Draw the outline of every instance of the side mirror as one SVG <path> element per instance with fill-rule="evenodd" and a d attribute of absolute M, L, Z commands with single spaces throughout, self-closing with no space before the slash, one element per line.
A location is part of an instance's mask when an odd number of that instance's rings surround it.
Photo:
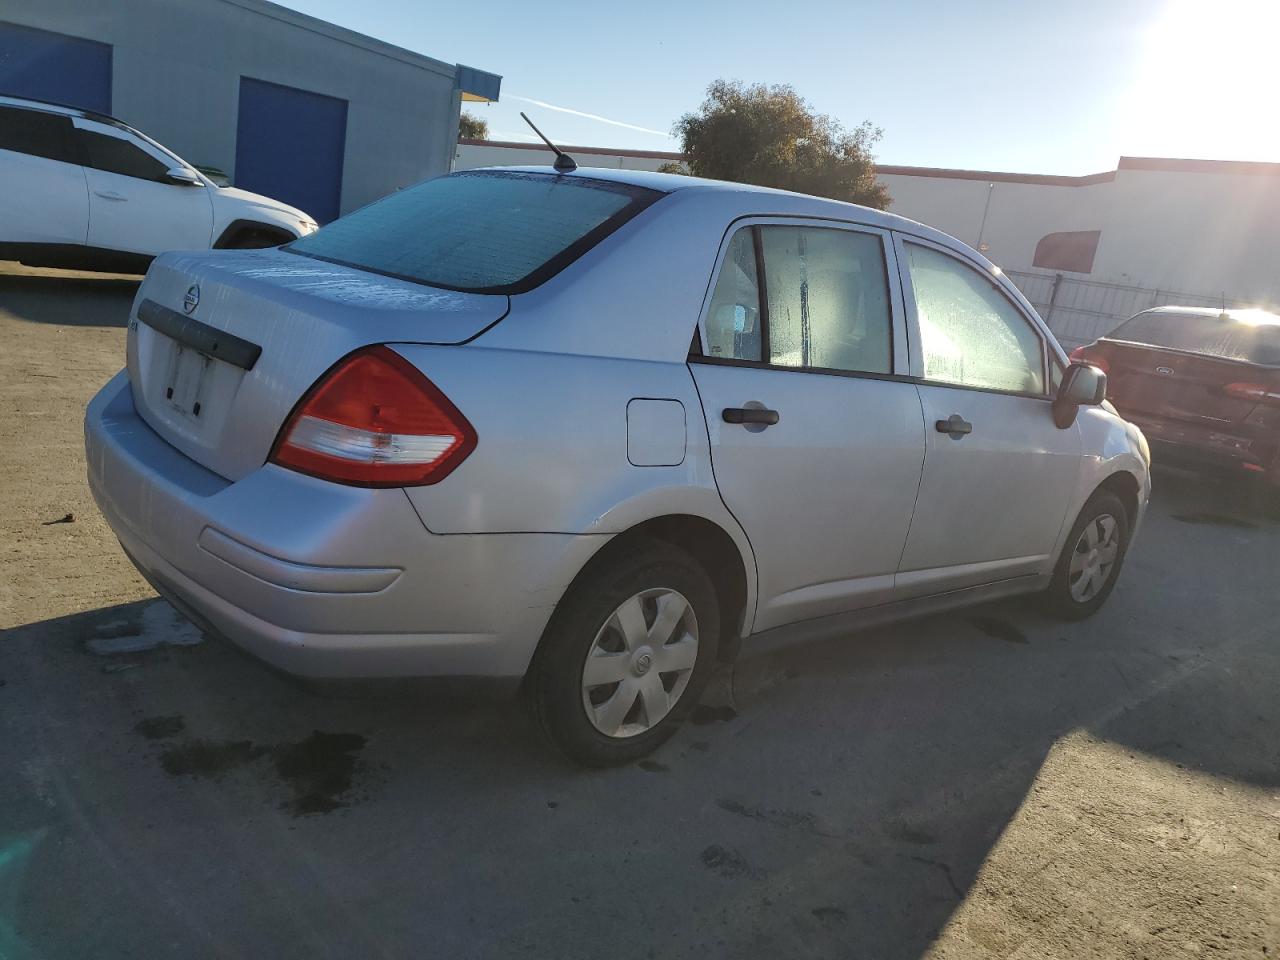
<path fill-rule="evenodd" d="M 1072 363 L 1066 370 L 1052 405 L 1055 423 L 1059 428 L 1066 429 L 1074 423 L 1080 406 L 1100 405 L 1106 398 L 1107 376 L 1100 368 L 1084 363 Z"/>
<path fill-rule="evenodd" d="M 174 167 L 167 170 L 164 176 L 167 181 L 174 184 L 189 186 L 197 186 L 201 185 L 201 181 L 197 175 L 191 170 L 181 167 Z"/>

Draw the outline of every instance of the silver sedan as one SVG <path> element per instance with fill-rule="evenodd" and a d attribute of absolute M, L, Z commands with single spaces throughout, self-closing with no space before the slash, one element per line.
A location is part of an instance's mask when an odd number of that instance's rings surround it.
<path fill-rule="evenodd" d="M 85 423 L 90 485 L 101 509 L 139 570 L 186 616 L 285 671 L 314 678 L 421 676 L 520 683 L 549 738 L 580 763 L 623 763 L 653 750 L 688 715 L 714 666 L 741 649 L 1017 593 L 1038 592 L 1059 615 L 1082 618 L 1097 610 L 1112 589 L 1149 497 L 1148 454 L 1144 437 L 1105 402 L 1105 374 L 1071 363 L 1034 310 L 998 269 L 956 239 L 893 215 L 829 200 L 677 176 L 585 169 L 569 174 L 534 168 L 474 171 L 431 180 L 392 195 L 281 249 L 163 254 L 152 266 L 131 310 L 126 367 L 90 403 Z"/>

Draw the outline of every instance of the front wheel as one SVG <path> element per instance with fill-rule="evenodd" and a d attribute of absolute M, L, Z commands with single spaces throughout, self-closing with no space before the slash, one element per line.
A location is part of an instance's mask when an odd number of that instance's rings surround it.
<path fill-rule="evenodd" d="M 1079 620 L 1089 617 L 1101 607 L 1114 587 L 1123 562 L 1129 539 L 1129 529 L 1127 513 L 1119 498 L 1108 491 L 1097 491 L 1086 504 L 1069 534 L 1045 595 L 1047 605 L 1051 613 L 1068 620 Z"/>
<path fill-rule="evenodd" d="M 571 587 L 554 614 L 532 665 L 527 686 L 533 712 L 550 741 L 573 760 L 593 767 L 626 763 L 645 756 L 672 735 L 695 704 L 714 666 L 720 625 L 715 589 L 705 571 L 683 551 L 662 541 L 644 541 L 613 553 Z"/>

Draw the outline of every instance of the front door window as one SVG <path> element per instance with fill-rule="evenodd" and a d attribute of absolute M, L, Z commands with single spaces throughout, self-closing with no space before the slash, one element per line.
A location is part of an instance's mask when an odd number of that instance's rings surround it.
<path fill-rule="evenodd" d="M 1045 394 L 1044 352 L 1042 339 L 994 284 L 976 270 L 949 255 L 909 242 L 905 246 L 914 293 L 921 340 L 925 380 L 1006 392 Z"/>

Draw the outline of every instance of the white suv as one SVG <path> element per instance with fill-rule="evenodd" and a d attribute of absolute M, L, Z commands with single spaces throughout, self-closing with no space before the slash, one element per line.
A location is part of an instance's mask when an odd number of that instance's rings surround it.
<path fill-rule="evenodd" d="M 141 272 L 155 255 L 168 250 L 275 246 L 315 231 L 315 219 L 290 205 L 242 190 L 219 187 L 169 150 L 118 120 L 76 108 L 0 96 L 0 238 L 0 257 L 33 265 Z"/>

